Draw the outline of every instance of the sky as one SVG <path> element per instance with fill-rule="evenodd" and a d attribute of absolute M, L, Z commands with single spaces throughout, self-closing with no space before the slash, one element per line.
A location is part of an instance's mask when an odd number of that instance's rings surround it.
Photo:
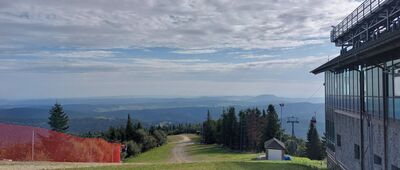
<path fill-rule="evenodd" d="M 338 23 L 362 2 L 358 0 L 169 0 L 30 0 L 0 0 L 0 99 L 62 98 L 108 96 L 201 96 L 254 95 L 271 94 L 286 97 L 309 97 L 316 92 L 315 98 L 324 96 L 323 90 L 315 91 L 323 85 L 323 75 L 313 75 L 309 71 L 338 55 L 339 49 L 329 42 L 330 27 Z"/>

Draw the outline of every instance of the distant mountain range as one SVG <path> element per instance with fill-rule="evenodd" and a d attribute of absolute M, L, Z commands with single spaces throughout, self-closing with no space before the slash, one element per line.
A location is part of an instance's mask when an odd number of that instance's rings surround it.
<path fill-rule="evenodd" d="M 309 121 L 316 111 L 319 132 L 324 132 L 324 106 L 322 98 L 313 98 L 309 99 L 295 98 L 284 98 L 271 95 L 263 95 L 259 96 L 231 96 L 209 97 L 177 98 L 153 98 L 117 97 L 87 98 L 65 99 L 57 99 L 63 105 L 70 118 L 70 131 L 74 133 L 81 133 L 91 131 L 101 131 L 105 130 L 110 126 L 123 126 L 129 113 L 134 119 L 139 120 L 148 126 L 162 122 L 179 123 L 198 123 L 205 120 L 207 110 L 211 111 L 213 118 L 218 119 L 223 109 L 229 106 L 233 106 L 238 110 L 245 109 L 249 107 L 257 107 L 264 110 L 268 104 L 274 104 L 280 117 L 280 110 L 279 103 L 285 103 L 283 109 L 284 127 L 287 133 L 291 132 L 290 126 L 286 122 L 286 118 L 293 115 L 299 118 L 300 123 L 296 125 L 295 132 L 300 137 L 305 137 Z M 47 123 L 48 111 L 55 102 L 53 99 L 39 99 L 37 100 L 21 100 L 17 101 L 5 100 L 0 100 L 0 122 L 29 125 L 48 128 Z"/>

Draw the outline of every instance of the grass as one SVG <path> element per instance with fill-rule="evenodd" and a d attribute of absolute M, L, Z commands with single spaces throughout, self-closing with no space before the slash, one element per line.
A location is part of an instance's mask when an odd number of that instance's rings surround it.
<path fill-rule="evenodd" d="M 277 169 L 282 170 L 309 170 L 316 169 L 305 165 L 301 165 L 290 163 L 284 163 L 262 162 L 197 162 L 195 163 L 169 164 L 162 164 L 140 165 L 125 165 L 119 166 L 97 167 L 95 169 L 98 170 L 126 170 L 130 169 L 141 170 L 156 170 L 160 169 L 165 170 L 260 170 L 264 169 L 277 170 Z M 81 168 L 84 169 L 94 169 L 94 168 Z"/>
<path fill-rule="evenodd" d="M 187 153 L 191 160 L 196 161 L 192 163 L 183 163 L 177 164 L 171 163 L 167 163 L 172 149 L 176 144 L 176 142 L 181 140 L 181 136 L 168 136 L 168 144 L 152 150 L 133 158 L 127 160 L 126 162 L 136 164 L 122 164 L 118 166 L 110 166 L 90 168 L 82 168 L 80 169 L 118 170 L 136 169 L 141 170 L 155 170 L 159 169 L 168 170 L 243 170 L 246 169 L 252 170 L 267 169 L 276 170 L 274 169 L 291 170 L 303 170 L 326 169 L 326 161 L 314 161 L 307 158 L 293 157 L 291 161 L 259 161 L 253 160 L 260 154 L 250 153 L 241 153 L 222 148 L 218 145 L 204 145 L 198 144 L 199 137 L 195 135 L 187 135 L 194 141 L 198 143 L 190 145 L 186 148 Z"/>
<path fill-rule="evenodd" d="M 319 169 L 327 169 L 327 167 L 326 160 L 319 161 L 317 160 L 311 160 L 307 158 L 301 157 L 292 157 L 292 161 L 290 161 L 296 164 L 298 164 L 305 165 L 315 167 Z"/>
<path fill-rule="evenodd" d="M 162 163 L 166 162 L 170 159 L 171 151 L 175 146 L 177 144 L 175 143 L 179 141 L 183 138 L 181 136 L 175 135 L 173 136 L 168 136 L 168 143 L 156 148 L 138 155 L 138 156 L 126 159 L 126 160 L 123 161 L 126 163 Z"/>
<path fill-rule="evenodd" d="M 244 153 L 236 152 L 223 148 L 218 145 L 209 145 L 195 144 L 187 147 L 187 151 L 188 155 L 190 155 L 193 160 L 205 162 L 221 162 L 221 161 L 225 162 L 230 161 L 241 162 L 245 162 L 259 164 L 257 163 L 278 164 L 290 164 L 301 165 L 318 168 L 319 169 L 326 169 L 326 161 L 316 161 L 301 157 L 292 157 L 292 161 L 259 161 L 253 160 L 262 153 L 255 154 L 257 153 Z"/>
<path fill-rule="evenodd" d="M 244 153 L 232 152 L 226 149 L 224 149 L 217 145 L 209 145 L 195 144 L 187 147 L 186 151 L 191 157 L 191 159 L 198 161 L 249 161 L 253 159 L 254 158 L 256 158 L 257 154 L 253 153 Z"/>

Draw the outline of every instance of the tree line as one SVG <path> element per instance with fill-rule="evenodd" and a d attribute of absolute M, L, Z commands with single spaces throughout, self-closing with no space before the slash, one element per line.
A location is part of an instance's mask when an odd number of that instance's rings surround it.
<path fill-rule="evenodd" d="M 129 114 L 128 115 L 127 122 L 125 127 L 123 126 L 116 128 L 111 126 L 107 131 L 102 133 L 101 136 L 105 139 L 111 142 L 120 142 L 126 146 L 122 154 L 123 157 L 126 158 L 137 155 L 143 152 L 145 152 L 151 149 L 162 145 L 167 142 L 167 133 L 163 131 L 160 127 L 151 126 L 149 129 L 145 129 L 140 122 L 133 123 Z"/>
<path fill-rule="evenodd" d="M 201 124 L 199 123 L 179 123 L 175 124 L 171 124 L 167 125 L 160 126 L 162 125 L 158 126 L 165 132 L 169 135 L 187 134 L 195 134 L 199 133 L 201 128 Z"/>
<path fill-rule="evenodd" d="M 264 142 L 273 138 L 276 138 L 284 142 L 287 147 L 286 153 L 297 156 L 306 156 L 312 159 L 323 159 L 325 154 L 324 145 L 319 136 L 314 123 L 310 123 L 307 141 L 290 136 L 284 133 L 284 129 L 281 129 L 279 117 L 273 105 L 269 105 L 266 110 L 261 110 L 257 108 L 250 108 L 243 110 L 241 110 L 237 113 L 234 107 L 229 107 L 223 110 L 220 118 L 214 120 L 211 116 L 210 112 L 207 113 L 207 119 L 202 123 L 201 138 L 201 142 L 205 144 L 219 144 L 227 148 L 234 150 L 258 152 L 264 151 Z"/>
<path fill-rule="evenodd" d="M 161 127 L 157 127 L 153 126 L 146 130 L 139 121 L 137 123 L 133 123 L 131 119 L 130 115 L 128 115 L 127 122 L 125 126 L 117 127 L 111 127 L 105 132 L 97 133 L 93 133 L 89 132 L 86 134 L 81 135 L 81 137 L 98 137 L 103 138 L 110 142 L 117 142 L 122 143 L 125 147 L 121 155 L 124 158 L 135 156 L 141 153 L 162 145 L 167 142 L 167 133 L 162 130 Z M 63 111 L 63 107 L 58 102 L 49 111 L 49 124 L 52 130 L 63 133 L 66 133 L 69 127 L 68 125 L 69 119 L 68 115 Z"/>

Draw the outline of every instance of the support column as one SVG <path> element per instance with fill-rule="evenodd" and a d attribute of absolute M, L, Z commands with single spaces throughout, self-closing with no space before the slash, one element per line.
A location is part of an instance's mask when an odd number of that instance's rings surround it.
<path fill-rule="evenodd" d="M 365 105 L 365 92 L 364 85 L 365 81 L 364 74 L 364 70 L 363 66 L 361 66 L 359 71 L 360 77 L 359 83 L 360 87 L 360 99 L 359 97 L 360 103 L 360 141 L 361 153 L 360 151 L 361 165 L 361 170 L 364 170 L 365 168 L 364 163 L 365 165 L 365 161 L 364 140 L 364 123 Z"/>
<path fill-rule="evenodd" d="M 384 169 L 387 170 L 388 170 L 388 92 L 389 94 L 388 87 L 388 83 L 389 85 L 388 78 L 388 72 L 386 64 L 384 64 L 382 79 L 383 83 L 382 91 L 383 89 L 383 112 L 384 136 Z"/>

